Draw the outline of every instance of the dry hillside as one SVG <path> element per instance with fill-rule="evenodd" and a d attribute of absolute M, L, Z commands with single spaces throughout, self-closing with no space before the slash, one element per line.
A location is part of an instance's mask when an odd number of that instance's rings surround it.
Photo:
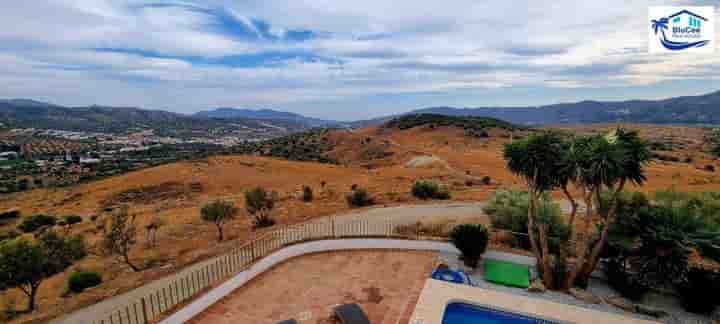
<path fill-rule="evenodd" d="M 242 208 L 244 190 L 259 185 L 278 192 L 280 200 L 273 214 L 281 225 L 347 210 L 345 197 L 354 183 L 367 188 L 380 204 L 416 203 L 409 193 L 412 182 L 419 178 L 431 178 L 450 186 L 454 200 L 484 200 L 497 186 L 519 186 L 521 182 L 506 170 L 502 155 L 502 145 L 512 138 L 525 136 L 528 132 L 489 128 L 484 136 L 470 136 L 461 127 L 425 125 L 403 130 L 384 127 L 376 127 L 359 130 L 335 130 L 326 135 L 333 148 L 327 154 L 339 165 L 289 161 L 273 158 L 243 155 L 213 157 L 202 161 L 176 163 L 143 170 L 99 181 L 61 189 L 43 189 L 0 197 L 0 210 L 18 208 L 24 216 L 40 213 L 62 216 L 74 214 L 82 216 L 84 221 L 73 228 L 73 232 L 83 234 L 91 245 L 97 242 L 107 216 L 121 204 L 128 204 L 138 216 L 138 224 L 141 229 L 153 218 L 162 218 L 166 224 L 158 233 L 158 248 L 144 249 L 144 232 L 139 234 L 140 242 L 132 256 L 143 264 L 153 265 L 149 270 L 136 274 L 105 256 L 91 255 L 74 266 L 101 272 L 105 280 L 101 286 L 78 295 L 60 297 L 65 292 L 67 272 L 57 275 L 44 283 L 39 295 L 39 309 L 31 316 L 22 316 L 19 321 L 43 320 L 132 288 L 188 264 L 222 252 L 231 242 L 216 244 L 214 227 L 199 220 L 199 209 L 206 202 L 220 198 L 231 200 Z M 705 165 L 718 163 L 699 151 L 696 140 L 704 135 L 701 130 L 660 126 L 639 125 L 645 135 L 655 141 L 666 140 L 668 134 L 688 134 L 681 139 L 691 144 L 663 153 L 692 158 L 690 162 L 659 161 L 648 168 L 648 183 L 641 191 L 653 191 L 674 186 L 680 191 L 720 190 L 720 175 L 703 170 Z M 227 226 L 228 241 L 249 239 L 254 235 L 249 218 L 243 215 Z M 13 299 L 18 306 L 24 305 L 25 298 L 16 291 L 9 291 L 0 301 L 0 306 Z M 301 202 L 301 185 L 312 185 L 316 199 L 310 203 Z M 577 128 L 565 126 L 565 130 L 585 132 L 607 128 L 609 125 L 584 126 Z M 492 185 L 482 185 L 479 180 L 486 175 L 491 177 Z M 7 224 L 0 230 L 11 229 L 16 224 Z"/>

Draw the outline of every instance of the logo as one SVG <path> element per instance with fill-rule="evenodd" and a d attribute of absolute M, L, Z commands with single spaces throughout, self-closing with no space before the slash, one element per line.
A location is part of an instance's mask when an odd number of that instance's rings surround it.
<path fill-rule="evenodd" d="M 648 32 L 649 50 L 652 53 L 685 52 L 706 53 L 710 53 L 714 52 L 714 44 L 715 40 L 714 31 L 714 8 L 705 6 L 696 6 L 692 7 L 649 7 L 649 28 Z"/>

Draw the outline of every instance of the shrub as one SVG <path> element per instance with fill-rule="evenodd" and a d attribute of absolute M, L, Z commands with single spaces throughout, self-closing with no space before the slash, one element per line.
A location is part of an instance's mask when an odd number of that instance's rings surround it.
<path fill-rule="evenodd" d="M 71 291 L 75 293 L 79 293 L 88 288 L 97 286 L 102 283 L 102 277 L 99 273 L 90 271 L 79 270 L 70 274 L 68 278 L 68 287 Z"/>
<path fill-rule="evenodd" d="M 304 185 L 303 188 L 303 194 L 302 198 L 304 202 L 309 202 L 313 201 L 313 190 L 310 186 Z"/>
<path fill-rule="evenodd" d="M 489 176 L 484 176 L 481 181 L 485 185 L 490 185 L 491 183 L 491 177 Z"/>
<path fill-rule="evenodd" d="M 34 215 L 26 218 L 19 224 L 17 228 L 21 231 L 27 233 L 34 232 L 40 228 L 46 226 L 51 226 L 56 224 L 56 218 L 52 216 L 37 214 L 39 215 Z"/>
<path fill-rule="evenodd" d="M 711 313 L 720 303 L 720 299 L 717 292 L 720 287 L 720 275 L 710 271 L 697 268 L 690 268 L 686 275 L 686 279 L 678 285 L 677 290 L 680 296 L 683 307 L 689 312 L 698 313 Z"/>
<path fill-rule="evenodd" d="M 707 165 L 703 168 L 707 171 L 710 172 L 715 172 L 715 166 L 713 165 Z"/>
<path fill-rule="evenodd" d="M 9 211 L 1 212 L 0 215 L 0 225 L 9 223 L 10 222 L 20 217 L 20 212 L 17 210 L 11 210 Z"/>
<path fill-rule="evenodd" d="M 259 186 L 245 192 L 245 201 L 246 209 L 250 215 L 254 217 L 254 224 L 256 228 L 267 227 L 274 225 L 275 223 L 270 214 L 275 206 L 276 196 L 268 192 L 262 187 Z"/>
<path fill-rule="evenodd" d="M 489 215 L 493 228 L 506 230 L 518 233 L 528 234 L 528 221 L 529 195 L 527 191 L 501 189 L 501 190 L 494 191 L 483 210 Z M 551 200 L 549 196 L 546 195 L 541 197 L 538 209 L 538 219 L 548 224 L 549 245 L 551 252 L 555 253 L 559 251 L 559 246 L 561 239 L 565 237 L 569 231 L 568 227 L 564 222 L 561 216 L 561 210 L 559 205 Z M 513 235 L 517 246 L 523 249 L 530 249 L 530 242 L 527 236 Z"/>
<path fill-rule="evenodd" d="M 9 231 L 0 231 L 0 242 L 4 241 L 5 240 L 13 239 L 21 235 L 17 231 L 11 230 L 7 230 Z"/>
<path fill-rule="evenodd" d="M 465 265 L 474 268 L 476 268 L 481 256 L 486 250 L 488 242 L 488 231 L 482 224 L 462 224 L 454 228 L 450 234 L 450 239 L 453 245 L 459 250 L 460 250 L 462 259 Z"/>
<path fill-rule="evenodd" d="M 369 195 L 366 189 L 357 187 L 349 194 L 348 194 L 346 198 L 349 206 L 352 207 L 360 207 L 369 206 L 374 204 L 374 200 Z"/>
<path fill-rule="evenodd" d="M 434 182 L 429 180 L 417 180 L 413 185 L 411 191 L 413 196 L 420 199 L 424 200 L 431 199 L 450 199 L 451 196 L 449 190 L 445 187 L 441 186 Z"/>
<path fill-rule="evenodd" d="M 628 272 L 626 265 L 627 259 L 624 257 L 615 257 L 607 260 L 604 265 L 603 269 L 609 285 L 624 297 L 633 300 L 640 300 L 649 289 L 638 277 L 636 274 Z"/>
<path fill-rule="evenodd" d="M 81 216 L 73 215 L 68 215 L 63 218 L 63 222 L 64 221 L 66 225 L 71 225 L 79 223 L 83 220 Z"/>

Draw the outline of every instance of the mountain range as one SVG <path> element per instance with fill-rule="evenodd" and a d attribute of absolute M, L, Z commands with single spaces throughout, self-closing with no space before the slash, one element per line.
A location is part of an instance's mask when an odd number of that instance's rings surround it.
<path fill-rule="evenodd" d="M 593 101 L 588 100 L 572 103 L 565 103 L 533 107 L 491 107 L 469 108 L 437 107 L 426 108 L 412 111 L 413 114 L 424 113 L 431 113 L 449 115 L 462 115 L 491 117 L 525 125 L 538 125 L 564 123 L 589 123 L 622 121 L 626 122 L 647 123 L 709 124 L 720 124 L 720 90 L 705 95 L 676 97 L 662 100 Z"/>
<path fill-rule="evenodd" d="M 196 113 L 192 116 L 208 118 L 225 119 L 238 119 L 236 118 L 247 119 L 265 120 L 276 121 L 286 121 L 306 125 L 312 127 L 317 127 L 336 126 L 341 124 L 340 122 L 309 117 L 294 113 L 267 109 L 255 109 L 227 108 L 223 107 Z"/>
<path fill-rule="evenodd" d="M 158 133 L 170 135 L 220 134 L 229 128 L 258 128 L 269 127 L 285 129 L 290 132 L 315 127 L 361 127 L 380 124 L 398 116 L 394 115 L 368 120 L 346 123 L 309 117 L 294 113 L 265 109 L 218 108 L 188 115 L 159 110 L 152 110 L 129 107 L 108 107 L 104 106 L 68 107 L 27 99 L 0 100 L 0 127 L 19 128 L 45 128 L 80 131 L 121 132 L 138 129 L 155 129 Z M 703 95 L 677 97 L 661 100 L 585 101 L 530 107 L 485 107 L 473 108 L 433 107 L 414 110 L 402 115 L 428 113 L 458 116 L 473 116 L 490 117 L 525 125 L 538 125 L 568 123 L 624 122 L 693 124 L 702 125 L 720 125 L 720 90 Z"/>

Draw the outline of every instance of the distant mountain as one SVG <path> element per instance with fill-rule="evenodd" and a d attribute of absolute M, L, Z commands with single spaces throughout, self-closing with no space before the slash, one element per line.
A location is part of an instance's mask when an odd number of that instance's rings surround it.
<path fill-rule="evenodd" d="M 185 137 L 215 135 L 220 135 L 237 130 L 260 129 L 272 128 L 274 132 L 281 131 L 291 132 L 308 128 L 304 125 L 287 120 L 281 120 L 275 121 L 238 118 L 228 119 L 215 119 L 198 116 L 191 116 L 159 110 L 149 110 L 131 107 L 110 107 L 100 106 L 78 107 L 66 107 L 24 99 L 0 100 L 0 124 L 5 127 L 12 128 L 27 128 L 50 129 L 112 133 L 126 133 L 134 131 L 152 129 L 158 134 L 163 135 Z"/>
<path fill-rule="evenodd" d="M 287 121 L 304 124 L 310 127 L 337 126 L 341 123 L 335 121 L 325 120 L 304 116 L 299 114 L 268 109 L 256 109 L 226 108 L 217 108 L 212 110 L 197 112 L 194 116 L 209 118 L 225 119 L 240 118 L 263 120 Z"/>
<path fill-rule="evenodd" d="M 705 95 L 677 97 L 661 100 L 634 100 L 611 102 L 613 101 L 584 101 L 573 103 L 565 103 L 533 107 L 490 107 L 470 108 L 434 107 L 415 110 L 407 114 L 419 114 L 426 113 L 459 116 L 476 116 L 497 118 L 517 124 L 536 125 L 563 123 L 585 123 L 608 122 L 667 123 L 690 124 L 720 124 L 720 90 Z M 381 124 L 396 116 L 389 116 L 370 120 L 354 122 L 353 126 L 358 127 Z"/>

